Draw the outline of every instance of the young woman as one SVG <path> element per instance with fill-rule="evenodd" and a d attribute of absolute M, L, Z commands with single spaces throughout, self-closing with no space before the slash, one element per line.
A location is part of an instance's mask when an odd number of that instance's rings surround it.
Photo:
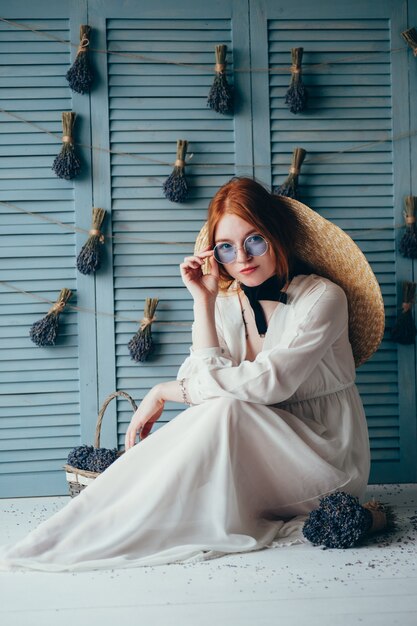
<path fill-rule="evenodd" d="M 377 348 L 383 334 L 383 303 L 378 284 L 362 252 L 345 233 L 301 203 L 272 195 L 256 180 L 236 177 L 219 189 L 209 206 L 208 219 L 198 237 L 195 253 L 180 263 L 181 278 L 194 299 L 194 320 L 190 353 L 179 369 L 176 380 L 157 384 L 143 399 L 126 432 L 125 453 L 65 507 L 15 545 L 6 547 L 0 558 L 0 568 L 30 568 L 54 571 L 125 567 L 208 559 L 227 553 L 242 552 L 303 541 L 301 529 L 308 512 L 318 506 L 320 496 L 341 489 L 363 499 L 371 465 L 366 417 L 355 382 L 355 365 L 363 363 Z M 184 402 L 188 408 L 150 435 L 153 423 L 161 416 L 166 401 Z"/>

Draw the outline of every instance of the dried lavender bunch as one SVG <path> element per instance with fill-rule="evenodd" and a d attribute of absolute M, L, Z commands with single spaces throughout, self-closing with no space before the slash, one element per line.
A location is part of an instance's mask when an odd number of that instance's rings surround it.
<path fill-rule="evenodd" d="M 413 196 L 405 196 L 405 212 L 403 213 L 405 221 L 406 229 L 399 245 L 399 250 L 402 256 L 413 259 L 417 258 L 417 238 L 416 219 L 417 197 Z"/>
<path fill-rule="evenodd" d="M 416 290 L 416 283 L 407 281 L 403 281 L 403 294 L 402 311 L 395 324 L 391 329 L 391 336 L 392 340 L 404 345 L 410 345 L 414 342 L 417 332 L 412 313 L 412 308 L 414 301 Z"/>
<path fill-rule="evenodd" d="M 104 219 L 106 212 L 104 209 L 98 208 L 93 208 L 92 227 L 89 233 L 89 238 L 82 248 L 77 258 L 77 269 L 83 274 L 87 275 L 92 273 L 101 267 L 101 247 L 104 242 L 104 235 L 102 234 L 100 229 Z"/>
<path fill-rule="evenodd" d="M 117 459 L 118 455 L 117 449 L 96 448 L 92 446 L 84 445 L 80 446 L 77 446 L 68 453 L 67 463 L 73 467 L 82 470 L 100 473 L 106 469 Z"/>
<path fill-rule="evenodd" d="M 59 316 L 64 309 L 73 292 L 65 288 L 61 290 L 58 300 L 50 309 L 45 317 L 39 320 L 32 325 L 29 332 L 30 339 L 37 345 L 41 347 L 49 345 L 54 345 L 58 331 L 59 321 Z"/>
<path fill-rule="evenodd" d="M 92 471 L 90 468 L 91 464 L 91 458 L 94 450 L 93 446 L 82 445 L 76 447 L 69 452 L 67 459 L 67 463 L 73 467 L 83 470 Z"/>
<path fill-rule="evenodd" d="M 143 318 L 139 329 L 132 339 L 129 341 L 128 348 L 132 359 L 137 362 L 142 362 L 146 360 L 149 355 L 153 352 L 154 348 L 151 332 L 151 325 L 155 319 L 154 314 L 159 301 L 158 298 L 146 298 L 146 303 L 144 309 L 144 318 Z"/>
<path fill-rule="evenodd" d="M 163 184 L 164 196 L 173 202 L 184 202 L 188 195 L 188 184 L 184 174 L 185 158 L 188 146 L 188 142 L 185 140 L 177 140 L 177 155 L 173 171 Z"/>
<path fill-rule="evenodd" d="M 118 452 L 116 448 L 112 449 L 100 448 L 94 448 L 90 461 L 90 465 L 91 471 L 96 472 L 103 472 L 108 467 L 116 460 L 118 456 Z"/>
<path fill-rule="evenodd" d="M 91 29 L 89 25 L 80 25 L 80 42 L 75 60 L 72 66 L 66 73 L 66 78 L 71 89 L 76 92 L 82 94 L 89 92 L 93 80 L 93 76 L 90 67 L 88 57 L 88 51 L 90 42 L 89 38 Z"/>
<path fill-rule="evenodd" d="M 62 117 L 63 135 L 62 139 L 63 145 L 60 153 L 55 158 L 53 162 L 52 169 L 58 177 L 68 180 L 72 179 L 79 174 L 81 167 L 81 163 L 75 151 L 73 141 L 72 132 L 75 120 L 76 114 L 72 112 L 63 112 Z"/>
<path fill-rule="evenodd" d="M 302 163 L 303 163 L 306 153 L 305 149 L 299 148 L 295 148 L 293 152 L 292 163 L 290 168 L 288 177 L 281 186 L 277 187 L 273 192 L 277 195 L 286 196 L 294 199 L 298 199 L 298 179 L 300 172 Z"/>
<path fill-rule="evenodd" d="M 232 113 L 233 111 L 233 89 L 228 83 L 226 75 L 226 61 L 227 47 L 224 43 L 220 45 L 216 45 L 215 52 L 216 59 L 215 72 L 215 76 L 207 100 L 207 106 L 208 106 L 215 111 L 223 114 Z"/>
<path fill-rule="evenodd" d="M 310 513 L 303 527 L 303 534 L 313 545 L 322 545 L 326 548 L 347 548 L 355 546 L 369 534 L 383 530 L 394 530 L 396 523 L 396 517 L 391 507 L 384 505 L 376 500 L 360 505 L 358 498 L 345 492 L 335 492 L 320 499 L 319 507 Z"/>
<path fill-rule="evenodd" d="M 291 48 L 292 65 L 291 68 L 291 81 L 285 97 L 285 102 L 288 106 L 291 112 L 295 114 L 303 111 L 306 107 L 308 99 L 308 93 L 301 79 L 302 70 L 301 66 L 303 53 L 303 48 Z"/>

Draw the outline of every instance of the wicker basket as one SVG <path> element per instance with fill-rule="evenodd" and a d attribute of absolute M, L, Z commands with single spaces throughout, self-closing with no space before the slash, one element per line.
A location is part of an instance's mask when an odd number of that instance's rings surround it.
<path fill-rule="evenodd" d="M 70 496 L 75 497 L 98 476 L 103 472 L 94 472 L 81 469 L 66 464 L 62 467 L 66 470 L 66 478 L 68 483 Z M 102 422 L 105 410 L 112 399 L 118 396 L 122 396 L 128 400 L 132 406 L 133 410 L 137 411 L 137 406 L 129 394 L 123 391 L 116 391 L 108 396 L 104 402 L 100 410 L 98 415 L 95 435 L 94 448 L 100 448 L 100 435 Z M 125 452 L 120 450 L 117 454 L 118 458 Z"/>

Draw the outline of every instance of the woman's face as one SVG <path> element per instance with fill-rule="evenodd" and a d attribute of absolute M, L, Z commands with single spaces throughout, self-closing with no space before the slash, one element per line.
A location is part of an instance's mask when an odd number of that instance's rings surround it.
<path fill-rule="evenodd" d="M 273 251 L 271 245 L 268 245 L 268 250 L 263 256 L 249 256 L 243 247 L 243 243 L 248 236 L 252 235 L 261 234 L 251 224 L 234 214 L 227 213 L 220 219 L 215 231 L 215 245 L 221 242 L 226 242 L 237 247 L 237 256 L 234 262 L 224 264 L 225 270 L 235 279 L 248 286 L 257 286 L 276 273 L 276 269 Z"/>

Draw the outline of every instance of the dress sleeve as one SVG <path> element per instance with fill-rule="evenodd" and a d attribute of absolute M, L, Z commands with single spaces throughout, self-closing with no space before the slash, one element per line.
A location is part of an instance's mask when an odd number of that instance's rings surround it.
<path fill-rule="evenodd" d="M 209 369 L 201 370 L 191 375 L 187 381 L 187 390 L 192 403 L 199 404 L 212 398 L 225 397 L 266 405 L 282 402 L 292 396 L 297 389 L 309 376 L 332 345 L 348 327 L 348 312 L 347 299 L 343 289 L 334 283 L 325 281 L 319 281 L 311 293 L 298 303 L 297 321 L 290 335 L 286 334 L 285 345 L 280 344 L 259 353 L 253 362 L 245 360 L 238 365 L 225 367 L 215 364 Z"/>
<path fill-rule="evenodd" d="M 214 347 L 194 349 L 192 344 L 189 350 L 190 354 L 186 358 L 179 368 L 176 379 L 188 378 L 200 372 L 210 370 L 216 368 L 227 368 L 237 365 L 233 359 L 226 344 L 223 334 L 220 322 L 221 319 L 218 313 L 217 304 L 216 306 L 216 329 L 219 342 L 219 347 Z M 194 344 L 194 339 L 199 330 L 193 322 L 192 329 L 192 341 Z"/>

